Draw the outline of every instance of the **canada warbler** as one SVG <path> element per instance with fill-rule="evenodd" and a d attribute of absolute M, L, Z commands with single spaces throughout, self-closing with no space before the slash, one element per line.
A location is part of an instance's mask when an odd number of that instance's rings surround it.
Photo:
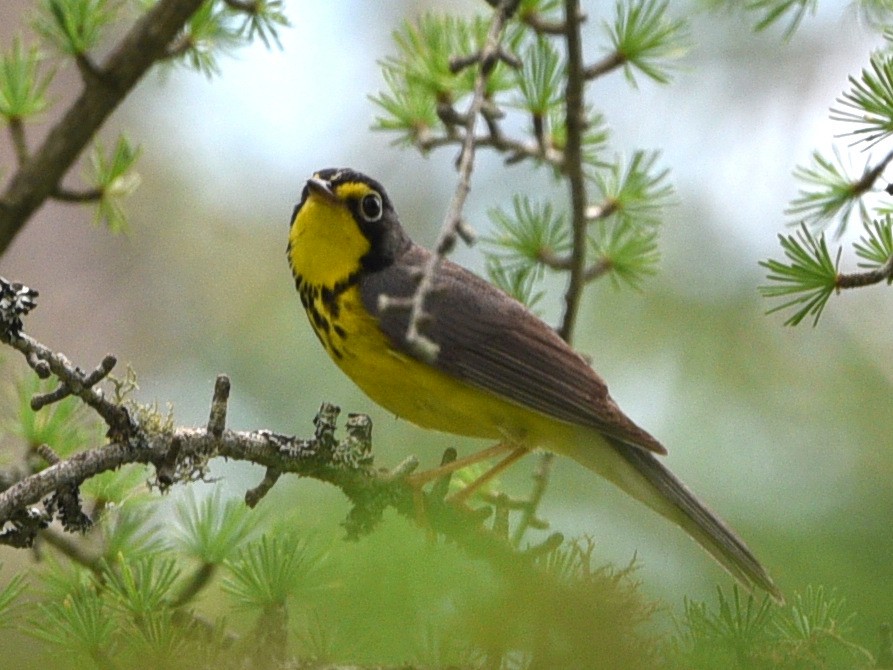
<path fill-rule="evenodd" d="M 352 169 L 323 169 L 308 179 L 292 215 L 287 254 L 301 300 L 316 334 L 335 363 L 374 401 L 393 413 L 420 426 L 461 435 L 497 440 L 521 449 L 543 448 L 571 457 L 681 527 L 745 586 L 759 586 L 780 601 L 783 596 L 763 567 L 731 529 L 700 502 L 654 455 L 667 453 L 663 446 L 624 414 L 610 396 L 604 382 L 581 356 L 523 305 L 484 280 L 446 259 L 441 263 L 425 303 L 421 332 L 438 347 L 432 362 L 417 354 L 406 338 L 411 313 L 406 309 L 382 306 L 381 297 L 411 299 L 431 253 L 409 239 L 386 192 L 378 182 Z"/>

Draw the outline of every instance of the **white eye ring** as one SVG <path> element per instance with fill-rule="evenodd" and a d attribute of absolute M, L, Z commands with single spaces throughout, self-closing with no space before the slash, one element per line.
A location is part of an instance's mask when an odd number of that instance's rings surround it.
<path fill-rule="evenodd" d="M 379 221 L 383 215 L 383 205 L 381 196 L 377 193 L 373 192 L 366 195 L 361 199 L 360 204 L 359 211 L 364 220 L 371 223 Z"/>

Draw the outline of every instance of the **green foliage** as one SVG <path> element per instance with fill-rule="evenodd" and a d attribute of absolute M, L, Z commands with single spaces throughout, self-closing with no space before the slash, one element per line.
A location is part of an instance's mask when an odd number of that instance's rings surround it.
<path fill-rule="evenodd" d="M 490 255 L 486 256 L 486 272 L 491 282 L 503 291 L 534 311 L 546 293 L 537 289 L 539 269 L 537 265 L 532 264 L 528 265 L 506 264 L 500 257 Z"/>
<path fill-rule="evenodd" d="M 649 276 L 656 274 L 660 258 L 657 229 L 632 225 L 627 222 L 611 222 L 600 218 L 594 225 L 594 232 L 590 236 L 590 243 L 593 255 L 598 263 L 604 266 L 613 283 L 617 288 L 623 283 L 634 289 L 641 289 L 642 282 Z"/>
<path fill-rule="evenodd" d="M 119 504 L 131 499 L 135 496 L 134 492 L 146 481 L 146 467 L 135 464 L 123 467 L 115 471 L 108 471 L 100 474 L 85 482 L 81 489 L 83 493 L 104 504 L 110 503 Z"/>
<path fill-rule="evenodd" d="M 617 2 L 615 23 L 605 26 L 615 54 L 623 64 L 625 76 L 631 84 L 635 85 L 635 70 L 660 83 L 666 84 L 670 81 L 673 61 L 679 58 L 687 51 L 685 35 L 686 25 L 683 20 L 668 18 L 667 11 L 669 4 L 668 0 L 637 0 L 633 2 Z"/>
<path fill-rule="evenodd" d="M 83 56 L 98 46 L 104 34 L 105 29 L 116 20 L 121 3 L 117 0 L 42 0 L 34 28 L 45 37 L 59 52 L 72 56 Z"/>
<path fill-rule="evenodd" d="M 516 87 L 520 94 L 516 105 L 527 111 L 534 117 L 546 117 L 553 111 L 563 112 L 562 83 L 565 77 L 564 65 L 558 52 L 549 40 L 539 36 L 529 44 L 522 60 L 522 67 L 515 71 Z"/>
<path fill-rule="evenodd" d="M 537 279 L 541 278 L 544 258 L 564 255 L 570 251 L 570 239 L 566 217 L 555 212 L 553 205 L 549 202 L 532 203 L 526 196 L 517 195 L 513 197 L 512 212 L 507 212 L 500 208 L 490 209 L 489 216 L 495 227 L 494 235 L 484 238 L 483 242 L 495 250 L 488 256 L 499 260 L 501 266 L 513 270 L 533 265 L 539 269 L 536 275 Z"/>
<path fill-rule="evenodd" d="M 249 610 L 260 611 L 284 605 L 288 599 L 320 587 L 318 577 L 326 562 L 326 555 L 317 551 L 302 537 L 295 533 L 264 535 L 259 539 L 246 545 L 235 558 L 226 563 L 229 574 L 222 584 L 223 590 L 231 596 L 237 608 Z"/>
<path fill-rule="evenodd" d="M 748 0 L 746 7 L 749 10 L 758 12 L 762 14 L 756 25 L 756 30 L 764 30 L 783 19 L 786 15 L 790 18 L 784 32 L 785 38 L 790 38 L 800 25 L 807 13 L 814 13 L 819 0 Z"/>
<path fill-rule="evenodd" d="M 240 43 L 238 28 L 230 20 L 231 14 L 222 3 L 208 1 L 203 4 L 189 20 L 183 33 L 179 47 L 178 61 L 209 78 L 220 73 L 219 56 L 231 54 Z"/>
<path fill-rule="evenodd" d="M 237 33 L 246 41 L 250 42 L 257 38 L 261 40 L 265 47 L 270 48 L 272 43 L 281 48 L 278 33 L 279 28 L 291 27 L 283 9 L 283 0 L 257 0 L 247 5 L 248 10 L 242 13 L 243 22 Z"/>
<path fill-rule="evenodd" d="M 218 565 L 228 558 L 239 547 L 252 531 L 252 526 L 258 522 L 258 512 L 253 512 L 245 505 L 244 501 L 234 498 L 221 502 L 221 490 L 217 487 L 212 495 L 204 496 L 199 502 L 191 489 L 177 505 L 177 516 L 178 526 L 174 532 L 175 542 L 182 552 L 207 564 Z"/>
<path fill-rule="evenodd" d="M 207 0 L 192 17 L 178 39 L 171 44 L 163 61 L 185 63 L 208 75 L 218 72 L 218 56 L 259 39 L 265 46 L 279 45 L 278 30 L 289 25 L 283 10 L 283 0 Z M 93 53 L 110 51 L 107 36 L 122 33 L 123 0 L 40 0 L 32 28 L 51 45 L 59 63 L 72 59 L 89 86 L 103 81 L 104 74 Z M 46 92 L 55 71 L 44 68 L 45 56 L 36 46 L 24 47 L 22 37 L 15 37 L 9 50 L 0 57 L 0 116 L 8 123 L 13 144 L 19 164 L 28 159 L 28 142 L 21 122 L 49 109 Z M 108 155 L 98 142 L 90 154 L 90 168 L 85 180 L 92 186 L 86 191 L 71 190 L 57 185 L 50 197 L 67 202 L 96 203 L 95 222 L 103 222 L 113 231 L 125 230 L 126 218 L 122 201 L 139 186 L 139 177 L 133 169 L 139 152 L 122 136 Z M 157 0 L 138 0 L 137 5 L 147 12 L 155 5 Z"/>
<path fill-rule="evenodd" d="M 11 49 L 0 58 L 0 114 L 8 121 L 23 120 L 41 113 L 47 108 L 46 90 L 55 72 L 41 73 L 41 67 L 44 61 L 44 56 L 36 46 L 24 47 L 20 37 L 13 37 Z"/>
<path fill-rule="evenodd" d="M 133 148 L 125 137 L 120 136 L 110 156 L 106 156 L 105 150 L 102 144 L 97 142 L 91 156 L 92 173 L 91 180 L 99 194 L 96 206 L 94 222 L 98 224 L 102 222 L 114 233 L 126 229 L 126 216 L 122 204 L 122 200 L 133 193 L 140 183 L 140 176 L 132 170 L 139 155 L 139 149 Z"/>
<path fill-rule="evenodd" d="M 384 60 L 381 64 L 383 71 L 399 74 L 404 86 L 424 91 L 435 100 L 452 101 L 472 91 L 474 84 L 474 71 L 467 68 L 458 73 L 454 71 L 452 61 L 454 57 L 469 55 L 479 50 L 482 45 L 477 41 L 482 20 L 472 21 L 450 15 L 440 17 L 426 13 L 415 23 L 404 22 L 401 30 L 394 33 L 393 38 L 399 54 Z"/>
<path fill-rule="evenodd" d="M 598 173 L 595 180 L 596 191 L 600 201 L 591 214 L 591 218 L 599 218 L 608 215 L 617 216 L 624 225 L 655 227 L 660 224 L 660 212 L 672 203 L 674 191 L 672 185 L 668 183 L 669 169 L 657 169 L 656 165 L 660 156 L 658 152 L 636 151 L 627 165 L 619 160 Z"/>
<path fill-rule="evenodd" d="M 219 58 L 247 45 L 257 38 L 269 49 L 273 44 L 281 48 L 278 35 L 279 29 L 291 26 L 284 12 L 282 0 L 253 0 L 249 2 L 229 3 L 224 0 L 206 0 L 190 18 L 178 39 L 171 47 L 170 58 L 174 63 L 181 64 L 210 78 L 220 73 Z M 149 7 L 155 0 L 142 0 L 144 6 Z"/>
<path fill-rule="evenodd" d="M 817 323 L 824 308 L 837 286 L 839 251 L 836 259 L 832 259 L 824 235 L 816 237 L 803 225 L 796 235 L 779 235 L 779 239 L 789 264 L 775 260 L 761 261 L 760 265 L 769 270 L 768 281 L 776 283 L 760 286 L 760 292 L 767 298 L 791 298 L 769 310 L 769 313 L 793 307 L 797 308 L 794 314 L 785 321 L 785 325 L 797 325 L 808 316 L 813 316 L 813 326 Z"/>
<path fill-rule="evenodd" d="M 114 563 L 106 563 L 102 570 L 102 583 L 109 596 L 109 603 L 136 621 L 141 623 L 147 620 L 167 605 L 172 587 L 180 575 L 173 558 L 151 554 L 135 560 L 125 560 L 122 554 Z"/>
<path fill-rule="evenodd" d="M 50 393 L 55 387 L 54 382 L 41 380 L 34 376 L 21 379 L 16 387 L 17 410 L 15 416 L 4 420 L 0 419 L 0 431 L 9 433 L 20 438 L 28 450 L 32 451 L 41 445 L 46 444 L 62 457 L 70 455 L 88 445 L 94 444 L 101 435 L 99 424 L 89 415 L 88 411 L 78 399 L 71 395 L 36 412 L 31 407 L 31 398 L 36 394 Z M 48 463 L 42 462 L 38 466 L 45 467 Z"/>
<path fill-rule="evenodd" d="M 141 560 L 161 552 L 166 549 L 168 541 L 156 519 L 148 496 L 138 488 L 134 488 L 130 492 L 125 503 L 113 506 L 101 517 L 98 526 L 104 540 L 101 556 L 108 562 L 118 561 L 122 555 L 128 560 Z M 137 483 L 142 486 L 146 477 L 141 477 Z M 82 489 L 87 492 L 88 486 Z"/>
<path fill-rule="evenodd" d="M 859 242 L 853 244 L 856 255 L 865 260 L 858 263 L 859 267 L 874 269 L 883 267 L 893 255 L 893 220 L 888 213 L 883 220 L 876 220 L 871 222 L 865 221 L 865 234 L 861 237 Z"/>
<path fill-rule="evenodd" d="M 36 638 L 49 644 L 54 654 L 65 658 L 76 667 L 88 667 L 91 662 L 101 668 L 111 667 L 111 657 L 115 652 L 117 622 L 108 613 L 108 608 L 92 588 L 86 586 L 57 600 L 50 600 L 38 604 L 38 616 L 30 620 L 25 630 Z"/>
<path fill-rule="evenodd" d="M 560 47 L 562 24 L 553 16 L 560 2 L 523 2 L 507 28 L 500 50 L 521 62 L 511 71 L 502 59 L 490 75 L 482 146 L 490 146 L 507 154 L 507 163 L 528 159 L 539 167 L 546 166 L 557 179 L 568 177 L 563 153 L 567 146 L 565 95 L 568 73 Z M 397 53 L 381 63 L 387 90 L 371 99 L 382 111 L 373 128 L 395 132 L 399 143 L 418 147 L 422 152 L 461 141 L 458 119 L 464 118 L 452 106 L 472 91 L 477 68 L 456 65 L 482 47 L 485 22 L 482 16 L 469 20 L 427 15 L 405 25 L 394 36 Z M 608 274 L 616 285 L 639 286 L 645 277 L 654 273 L 658 259 L 657 232 L 662 210 L 671 203 L 673 192 L 666 169 L 657 169 L 658 153 L 635 151 L 629 161 L 605 159 L 609 132 L 603 114 L 584 103 L 585 122 L 580 149 L 583 174 L 596 202 L 586 211 L 590 222 L 584 254 L 589 256 L 588 279 Z M 489 213 L 496 231 L 485 239 L 487 272 L 494 284 L 532 307 L 543 295 L 537 288 L 546 268 L 564 271 L 570 269 L 572 225 L 565 213 L 547 201 L 533 204 L 527 195 L 514 197 L 511 213 L 496 207 Z M 635 84 L 634 70 L 660 83 L 668 83 L 673 62 L 685 51 L 685 21 L 669 18 L 668 2 L 647 0 L 616 4 L 616 19 L 607 25 L 611 53 L 592 69 L 602 73 L 623 66 L 631 83 Z M 510 138 L 503 129 L 507 115 L 503 108 L 512 108 L 529 120 L 529 138 Z"/>
<path fill-rule="evenodd" d="M 384 115 L 376 117 L 374 129 L 399 132 L 398 138 L 394 141 L 399 144 L 410 144 L 420 138 L 427 137 L 430 130 L 439 124 L 436 108 L 436 101 L 424 88 L 405 85 L 404 75 L 399 69 L 384 67 L 382 73 L 387 90 L 369 98 L 384 111 Z"/>
<path fill-rule="evenodd" d="M 874 163 L 869 156 L 858 175 L 853 177 L 846 164 L 851 157 L 835 145 L 833 160 L 815 150 L 811 166 L 797 166 L 793 175 L 803 185 L 785 212 L 798 218 L 805 229 L 797 237 L 780 235 L 783 251 L 791 262 L 787 265 L 773 260 L 760 262 L 770 271 L 768 281 L 777 283 L 761 287 L 760 291 L 769 298 L 796 296 L 769 312 L 797 306 L 797 310 L 785 325 L 795 325 L 811 314 L 815 325 L 831 295 L 838 289 L 859 287 L 891 280 L 888 261 L 893 256 L 889 239 L 891 226 L 889 204 L 883 202 L 878 185 L 893 157 L 893 151 Z M 893 135 L 893 58 L 889 53 L 877 52 L 871 58 L 870 67 L 862 70 L 860 77 L 849 77 L 850 89 L 837 98 L 837 106 L 831 109 L 831 119 L 847 125 L 846 135 L 856 138 L 855 144 L 864 144 L 867 150 Z M 857 266 L 870 269 L 868 274 L 837 276 L 838 261 L 831 262 L 823 237 L 816 239 L 805 231 L 807 225 L 815 229 L 825 228 L 836 221 L 836 236 L 843 235 L 850 221 L 857 216 L 865 226 L 865 235 L 853 246 L 856 256 L 862 259 Z"/>
<path fill-rule="evenodd" d="M 19 574 L 14 576 L 9 582 L 0 588 L 0 628 L 10 626 L 14 620 L 12 615 L 19 604 L 17 601 L 25 589 L 26 585 L 23 575 Z"/>
<path fill-rule="evenodd" d="M 869 69 L 863 69 L 860 78 L 850 76 L 851 89 L 840 96 L 837 101 L 841 108 L 832 109 L 831 118 L 856 125 L 856 129 L 849 133 L 856 138 L 872 146 L 893 134 L 893 55 L 882 53 L 877 53 L 872 56 Z"/>
<path fill-rule="evenodd" d="M 718 601 L 717 608 L 713 609 L 703 602 L 685 601 L 684 614 L 676 623 L 677 631 L 670 644 L 671 666 L 691 670 L 722 668 L 748 670 L 817 670 L 835 668 L 853 669 L 875 667 L 872 656 L 869 652 L 848 639 L 850 622 L 855 614 L 844 612 L 844 601 L 826 592 L 823 587 L 807 587 L 805 594 L 796 594 L 792 605 L 781 609 L 764 598 L 758 602 L 751 593 L 745 598 L 735 586 L 730 597 L 717 587 Z"/>
<path fill-rule="evenodd" d="M 859 213 L 863 218 L 868 215 L 864 205 L 857 197 L 864 191 L 863 182 L 870 169 L 867 165 L 860 179 L 853 179 L 848 176 L 839 151 L 834 149 L 835 161 L 833 162 L 816 151 L 813 155 L 813 166 L 809 167 L 798 166 L 794 172 L 794 177 L 804 183 L 806 187 L 801 187 L 799 195 L 791 203 L 785 213 L 801 218 L 806 224 L 815 227 L 826 224 L 834 219 L 839 218 L 837 232 L 838 236 L 844 231 L 854 209 L 858 206 Z"/>

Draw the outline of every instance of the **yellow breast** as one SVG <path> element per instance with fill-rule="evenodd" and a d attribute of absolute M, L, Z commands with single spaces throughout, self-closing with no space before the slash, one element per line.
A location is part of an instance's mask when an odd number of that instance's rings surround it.
<path fill-rule="evenodd" d="M 396 350 L 387 337 L 378 327 L 377 319 L 366 311 L 356 286 L 351 286 L 327 302 L 324 289 L 305 288 L 301 292 L 310 323 L 332 359 L 373 401 L 398 416 L 423 427 L 466 436 L 494 439 L 508 439 L 521 444 L 530 431 L 531 412 L 455 379 L 432 367 Z"/>

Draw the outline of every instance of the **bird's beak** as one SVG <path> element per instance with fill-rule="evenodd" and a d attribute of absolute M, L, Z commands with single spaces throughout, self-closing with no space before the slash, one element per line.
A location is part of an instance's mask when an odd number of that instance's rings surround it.
<path fill-rule="evenodd" d="M 330 201 L 336 201 L 336 197 L 329 182 L 318 177 L 314 176 L 307 180 L 306 184 L 310 192 L 320 196 L 324 199 Z"/>

